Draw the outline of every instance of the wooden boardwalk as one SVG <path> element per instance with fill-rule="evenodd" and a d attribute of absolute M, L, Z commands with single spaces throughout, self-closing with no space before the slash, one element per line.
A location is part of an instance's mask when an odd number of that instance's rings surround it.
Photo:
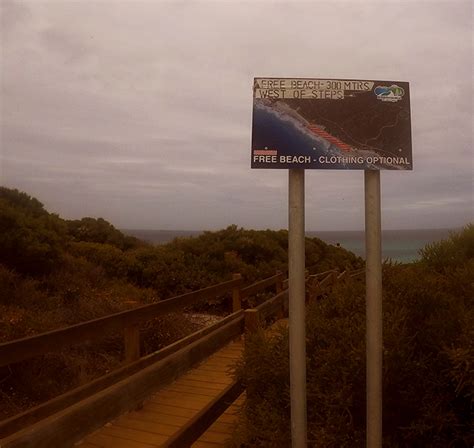
<path fill-rule="evenodd" d="M 161 446 L 204 407 L 220 394 L 232 381 L 232 370 L 235 363 L 241 356 L 243 344 L 242 340 L 238 339 L 212 355 L 199 365 L 151 396 L 144 404 L 142 409 L 125 414 L 96 431 L 77 444 L 80 448 L 152 448 Z M 192 446 L 196 448 L 216 448 L 225 446 L 231 437 L 239 407 L 243 401 L 242 395 Z"/>
<path fill-rule="evenodd" d="M 242 383 L 233 380 L 231 370 L 242 351 L 242 340 L 237 340 L 219 350 L 226 342 L 257 330 L 269 318 L 285 315 L 288 308 L 288 289 L 284 274 L 280 272 L 243 288 L 240 274 L 234 274 L 233 279 L 172 298 L 37 335 L 0 344 L 0 368 L 88 341 L 100 340 L 109 334 L 123 332 L 125 357 L 124 365 L 106 375 L 65 393 L 27 411 L 0 422 L 0 445 L 6 448 L 25 446 L 49 448 L 63 446 L 130 448 L 170 447 L 183 448 L 179 444 L 189 446 L 210 422 L 214 422 L 193 446 L 214 448 L 226 445 L 232 434 L 239 404 L 233 404 L 219 419 L 214 420 L 243 389 Z M 150 355 L 140 356 L 140 325 L 152 319 L 225 294 L 232 295 L 232 313 L 215 324 L 200 330 Z M 308 276 L 308 286 L 311 297 L 316 298 L 328 292 L 336 281 L 344 279 L 349 273 L 333 270 Z M 274 287 L 276 294 L 254 308 L 242 310 L 242 301 Z M 181 376 L 171 384 L 172 379 L 201 361 L 201 365 Z M 142 410 L 126 412 L 145 399 Z M 349 275 L 354 276 L 364 272 L 359 270 Z M 276 331 L 274 326 L 268 332 Z"/>

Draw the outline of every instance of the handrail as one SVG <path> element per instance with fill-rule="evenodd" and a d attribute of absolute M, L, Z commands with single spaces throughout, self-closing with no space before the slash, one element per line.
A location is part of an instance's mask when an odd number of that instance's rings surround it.
<path fill-rule="evenodd" d="M 353 271 L 349 273 L 350 277 L 355 277 L 360 275 L 364 273 L 365 272 L 365 268 L 361 268 Z"/>
<path fill-rule="evenodd" d="M 149 320 L 164 314 L 200 301 L 224 293 L 241 284 L 242 279 L 235 279 L 216 285 L 151 304 L 124 311 L 64 328 L 0 344 L 0 367 L 50 352 L 59 350 L 65 347 L 102 338 L 108 334 L 122 330 L 135 324 Z"/>
<path fill-rule="evenodd" d="M 278 273 L 278 274 L 255 283 L 241 290 L 241 299 L 254 295 L 259 292 L 262 291 L 268 287 L 274 285 L 282 284 L 284 279 L 284 273 Z"/>
<path fill-rule="evenodd" d="M 18 362 L 47 353 L 57 351 L 67 347 L 103 338 L 111 333 L 125 331 L 126 361 L 130 362 L 139 357 L 139 339 L 137 325 L 162 315 L 209 298 L 237 289 L 238 295 L 234 311 L 241 308 L 240 300 L 247 298 L 275 284 L 277 293 L 284 289 L 283 283 L 284 273 L 278 273 L 240 290 L 242 280 L 239 275 L 232 280 L 151 304 L 142 306 L 70 326 L 31 336 L 11 341 L 0 343 L 0 367 Z"/>
<path fill-rule="evenodd" d="M 326 276 L 333 273 L 338 273 L 338 271 L 337 269 L 333 269 L 331 270 L 326 271 L 319 273 L 313 274 L 308 276 L 308 279 L 318 279 L 318 278 Z"/>
<path fill-rule="evenodd" d="M 289 294 L 289 290 L 284 290 L 256 307 L 254 309 L 258 311 L 259 315 L 264 319 L 282 310 L 286 301 L 288 300 Z"/>

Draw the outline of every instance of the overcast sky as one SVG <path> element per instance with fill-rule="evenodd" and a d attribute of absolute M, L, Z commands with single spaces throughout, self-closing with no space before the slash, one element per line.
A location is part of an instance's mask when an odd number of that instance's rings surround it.
<path fill-rule="evenodd" d="M 184 229 L 218 229 L 234 223 L 249 228 L 287 228 L 287 170 L 250 170 L 250 152 L 253 76 L 376 79 L 409 81 L 411 90 L 414 172 L 382 172 L 382 222 L 385 229 L 456 227 L 473 220 L 473 22 L 472 1 L 345 2 L 195 1 L 1 1 L 1 123 L 0 184 L 22 190 L 42 201 L 49 210 L 66 218 L 103 217 L 119 228 Z M 306 227 L 310 230 L 356 230 L 364 227 L 363 171 L 306 171 Z"/>

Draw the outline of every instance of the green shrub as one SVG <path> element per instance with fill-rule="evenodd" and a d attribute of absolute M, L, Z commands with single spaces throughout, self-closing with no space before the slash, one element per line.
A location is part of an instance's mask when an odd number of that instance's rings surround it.
<path fill-rule="evenodd" d="M 29 196 L 17 192 L 17 196 L 13 195 L 5 195 L 5 189 L 1 188 L 0 193 L 0 262 L 9 267 L 24 274 L 37 276 L 50 273 L 60 261 L 63 251 L 63 246 L 66 236 L 64 223 L 61 219 L 42 210 L 42 205 L 34 199 L 30 199 L 31 209 L 27 208 Z M 12 201 L 17 197 L 21 202 L 21 206 Z"/>
<path fill-rule="evenodd" d="M 126 250 L 146 245 L 135 237 L 127 236 L 125 235 L 111 224 L 102 218 L 95 218 L 87 217 L 80 220 L 75 220 L 67 221 L 67 227 L 69 235 L 72 237 L 73 241 L 103 244 L 110 245 L 122 250 Z"/>
<path fill-rule="evenodd" d="M 472 445 L 472 410 L 474 391 L 472 369 L 474 362 L 474 319 L 472 285 L 474 270 L 471 234 L 472 226 L 447 241 L 428 248 L 421 262 L 408 265 L 386 263 L 383 268 L 384 360 L 383 413 L 384 447 L 467 447 Z M 365 290 L 362 282 L 353 280 L 337 286 L 329 297 L 307 307 L 307 370 L 308 438 L 312 447 L 351 447 L 364 445 L 365 431 Z M 267 339 L 261 333 L 251 339 L 245 350 L 244 359 L 237 372 L 247 386 L 248 398 L 238 431 L 238 441 L 245 446 L 280 447 L 289 446 L 288 341 L 288 333 Z M 449 253 L 446 266 L 440 262 Z"/>

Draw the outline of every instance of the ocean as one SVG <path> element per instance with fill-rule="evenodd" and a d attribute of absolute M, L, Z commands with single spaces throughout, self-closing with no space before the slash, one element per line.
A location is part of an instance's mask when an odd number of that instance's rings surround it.
<path fill-rule="evenodd" d="M 445 239 L 456 229 L 411 229 L 409 230 L 386 230 L 382 231 L 382 258 L 404 263 L 415 261 L 420 258 L 419 250 L 431 243 Z M 364 231 L 353 231 L 333 232 L 327 231 L 325 232 L 307 232 L 307 236 L 317 237 L 330 244 L 339 244 L 346 249 L 365 259 L 365 236 Z"/>
<path fill-rule="evenodd" d="M 405 263 L 414 261 L 419 258 L 419 250 L 427 244 L 447 238 L 451 232 L 459 229 L 412 229 L 410 230 L 384 230 L 382 233 L 382 255 L 383 259 L 390 259 L 394 261 Z M 361 257 L 365 258 L 365 246 L 364 231 L 307 231 L 307 237 L 317 237 L 329 244 L 339 245 Z M 177 237 L 195 237 L 204 232 L 200 231 L 146 230 L 134 229 L 121 229 L 124 233 L 155 244 L 163 244 L 171 241 Z"/>

